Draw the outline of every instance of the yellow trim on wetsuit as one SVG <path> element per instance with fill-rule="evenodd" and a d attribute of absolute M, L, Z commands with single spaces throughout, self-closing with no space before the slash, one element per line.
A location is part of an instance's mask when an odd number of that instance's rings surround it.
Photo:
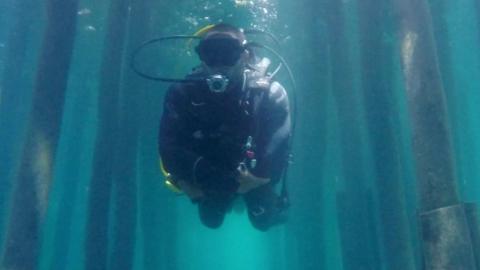
<path fill-rule="evenodd" d="M 179 187 L 175 185 L 173 180 L 171 174 L 167 172 L 165 168 L 161 159 L 159 161 L 160 169 L 165 179 L 164 183 L 167 188 L 173 192 L 176 193 L 180 194 L 184 192 L 179 188 Z"/>

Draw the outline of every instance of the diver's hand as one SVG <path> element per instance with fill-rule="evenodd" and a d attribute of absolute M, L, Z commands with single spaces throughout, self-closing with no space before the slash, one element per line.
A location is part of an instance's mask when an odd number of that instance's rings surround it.
<path fill-rule="evenodd" d="M 237 190 L 237 193 L 242 194 L 249 192 L 249 191 L 258 187 L 266 184 L 270 182 L 270 178 L 264 178 L 258 177 L 250 173 L 246 167 L 244 166 L 239 166 L 237 169 L 239 174 L 238 175 L 236 179 L 236 180 L 239 184 L 239 186 Z"/>
<path fill-rule="evenodd" d="M 193 183 L 199 187 L 202 191 L 207 192 L 214 192 L 233 193 L 237 190 L 238 184 L 235 180 L 237 174 L 239 174 L 234 171 L 228 170 L 213 163 L 208 160 L 203 158 L 199 158 L 195 164 L 193 170 L 194 179 Z"/>

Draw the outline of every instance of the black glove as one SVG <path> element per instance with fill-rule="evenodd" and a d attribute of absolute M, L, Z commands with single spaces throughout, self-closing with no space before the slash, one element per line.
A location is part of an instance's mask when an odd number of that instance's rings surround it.
<path fill-rule="evenodd" d="M 234 170 L 233 172 L 215 165 L 211 162 L 205 159 L 206 158 L 202 158 L 196 162 L 194 169 L 194 177 L 197 184 L 205 191 L 232 193 L 236 191 L 238 187 L 238 184 L 236 180 L 236 173 Z"/>

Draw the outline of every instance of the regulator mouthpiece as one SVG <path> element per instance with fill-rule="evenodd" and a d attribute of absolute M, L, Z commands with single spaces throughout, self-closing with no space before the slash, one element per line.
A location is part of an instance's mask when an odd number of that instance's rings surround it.
<path fill-rule="evenodd" d="M 222 93 L 226 91 L 227 86 L 229 82 L 229 80 L 226 76 L 219 74 L 216 74 L 209 76 L 206 80 L 209 88 L 211 92 L 218 93 Z"/>

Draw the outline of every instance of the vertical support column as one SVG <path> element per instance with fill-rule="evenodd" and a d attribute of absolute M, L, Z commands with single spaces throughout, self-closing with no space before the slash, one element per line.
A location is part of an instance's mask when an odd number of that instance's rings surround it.
<path fill-rule="evenodd" d="M 388 269 L 392 270 L 396 269 L 403 270 L 414 269 L 415 265 L 408 221 L 404 190 L 404 184 L 401 178 L 398 140 L 396 130 L 398 123 L 394 123 L 395 109 L 393 80 L 394 74 L 394 46 L 382 40 L 382 36 L 389 32 L 388 13 L 392 1 L 358 0 L 358 8 L 360 33 L 362 86 L 367 123 L 372 153 L 376 195 L 378 199 L 378 213 L 379 241 L 382 247 L 383 264 Z"/>
<path fill-rule="evenodd" d="M 468 224 L 470 229 L 470 233 L 472 244 L 473 253 L 474 253 L 477 270 L 480 269 L 480 216 L 478 210 L 478 206 L 474 203 L 465 203 L 465 212 Z"/>
<path fill-rule="evenodd" d="M 115 149 L 118 138 L 119 122 L 118 124 L 119 97 L 121 82 L 122 60 L 125 44 L 125 39 L 127 32 L 127 24 L 129 13 L 130 0 L 111 0 L 108 12 L 107 28 L 103 47 L 98 99 L 98 126 L 95 144 L 88 202 L 87 227 L 87 236 L 85 240 L 85 270 L 100 270 L 107 269 L 108 264 L 109 238 L 108 232 L 111 207 L 111 196 L 114 166 Z"/>
<path fill-rule="evenodd" d="M 463 206 L 460 202 L 455 175 L 444 90 L 440 74 L 434 41 L 429 8 L 425 0 L 394 0 L 399 14 L 402 65 L 412 126 L 413 146 L 419 194 L 423 244 L 426 270 L 446 269 L 467 270 L 476 269 L 474 262 L 469 230 Z"/>
<path fill-rule="evenodd" d="M 328 11 L 327 17 L 327 37 L 330 48 L 332 93 L 333 99 L 337 110 L 338 120 L 340 124 L 339 132 L 343 180 L 342 185 L 337 192 L 337 217 L 340 230 L 344 270 L 367 270 L 380 269 L 376 239 L 376 234 L 367 218 L 370 206 L 365 198 L 369 192 L 366 182 L 365 164 L 362 149 L 362 133 L 360 104 L 360 94 L 354 91 L 358 89 L 354 86 L 353 56 L 350 52 L 350 48 L 348 40 L 348 17 L 345 13 L 345 2 L 336 0 L 329 0 L 325 6 Z"/>
<path fill-rule="evenodd" d="M 4 1 L 0 7 L 3 10 L 0 22 L 2 28 L 1 32 L 7 32 L 4 46 L 6 48 L 0 48 L 3 66 L 0 67 L 0 171 L 0 178 L 2 183 L 0 186 L 0 216 L 4 217 L 8 213 L 7 209 L 10 196 L 14 173 L 20 159 L 22 145 L 20 138 L 24 138 L 24 134 L 26 128 L 32 89 L 31 85 L 33 80 L 34 72 L 25 72 L 28 68 L 28 56 L 29 42 L 35 44 L 31 39 L 33 30 L 32 23 L 38 14 L 33 0 L 21 0 L 14 2 Z M 0 251 L 2 245 L 4 234 L 5 219 L 0 219 Z M 0 39 L 1 41 L 4 33 L 0 33 Z M 13 21 L 8 24 L 7 21 Z M 9 17 L 7 13 L 11 13 Z"/>
<path fill-rule="evenodd" d="M 49 0 L 45 2 L 47 14 L 47 25 L 44 34 L 33 94 L 33 102 L 27 129 L 27 134 L 23 147 L 23 152 L 20 158 L 20 165 L 15 180 L 7 231 L 5 247 L 0 263 L 0 269 L 19 270 L 29 270 L 36 269 L 39 254 L 40 226 L 47 205 L 49 189 L 53 176 L 53 171 L 63 112 L 63 107 L 75 33 L 77 4 L 77 0 Z"/>

